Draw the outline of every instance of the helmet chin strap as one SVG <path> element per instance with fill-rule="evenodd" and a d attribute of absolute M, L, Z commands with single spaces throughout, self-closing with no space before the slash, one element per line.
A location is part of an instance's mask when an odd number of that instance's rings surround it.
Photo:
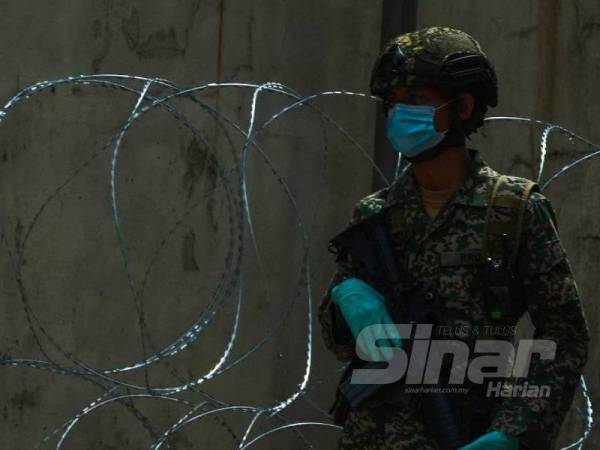
<path fill-rule="evenodd" d="M 466 139 L 463 125 L 458 113 L 458 102 L 455 102 L 453 107 L 450 108 L 451 118 L 450 127 L 447 134 L 440 143 L 416 156 L 412 157 L 404 156 L 410 163 L 426 161 L 433 159 L 438 156 L 443 149 L 449 147 L 460 147 L 465 145 Z"/>

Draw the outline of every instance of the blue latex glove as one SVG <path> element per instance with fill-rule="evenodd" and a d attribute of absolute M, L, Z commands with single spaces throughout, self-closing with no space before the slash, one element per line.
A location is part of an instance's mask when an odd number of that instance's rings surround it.
<path fill-rule="evenodd" d="M 380 361 L 384 359 L 391 359 L 393 355 L 392 349 L 388 347 L 378 347 L 374 344 L 378 338 L 391 340 L 391 345 L 402 347 L 399 333 L 394 323 L 385 306 L 385 301 L 383 296 L 368 284 L 357 278 L 349 278 L 338 284 L 333 288 L 331 294 L 332 300 L 339 308 L 355 339 L 365 327 L 375 326 L 369 329 L 367 339 L 358 341 L 358 345 L 364 354 L 369 355 L 372 361 Z"/>
<path fill-rule="evenodd" d="M 459 448 L 458 450 L 518 450 L 519 444 L 519 440 L 518 438 L 499 431 L 493 431 L 479 437 L 479 438 L 467 445 Z"/>

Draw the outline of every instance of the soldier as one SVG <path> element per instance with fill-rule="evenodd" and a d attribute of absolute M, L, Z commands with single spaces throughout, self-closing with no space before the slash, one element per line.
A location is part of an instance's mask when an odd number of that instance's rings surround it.
<path fill-rule="evenodd" d="M 465 138 L 482 126 L 488 106 L 497 106 L 496 73 L 479 45 L 470 35 L 455 29 L 434 26 L 393 38 L 378 59 L 372 73 L 371 92 L 382 100 L 388 123 L 387 134 L 395 150 L 411 162 L 390 186 L 359 200 L 349 225 L 355 225 L 385 208 L 394 255 L 400 268 L 423 295 L 423 299 L 441 305 L 442 317 L 437 317 L 447 330 L 468 330 L 451 336 L 467 343 L 471 349 L 476 338 L 515 340 L 504 332 L 513 329 L 520 317 L 527 311 L 535 328 L 534 339 L 546 339 L 557 343 L 554 359 L 532 359 L 526 379 L 507 379 L 518 386 L 549 386 L 550 396 L 493 396 L 484 390 L 471 388 L 466 394 L 456 396 L 458 419 L 469 439 L 463 450 L 551 449 L 570 406 L 588 355 L 589 332 L 569 262 L 559 238 L 557 222 L 550 202 L 530 179 L 498 174 L 484 161 L 477 150 L 465 147 Z M 338 449 L 387 449 L 436 450 L 444 446 L 435 440 L 418 395 L 405 404 L 397 384 L 389 384 L 353 410 L 338 389 L 331 411 L 343 429 Z M 355 339 L 363 328 L 379 323 L 393 323 L 388 306 L 374 284 L 355 262 L 338 256 L 337 268 L 318 311 L 325 344 L 339 360 L 351 362 L 341 381 L 364 362 L 355 351 Z M 377 349 L 363 348 L 365 354 Z"/>

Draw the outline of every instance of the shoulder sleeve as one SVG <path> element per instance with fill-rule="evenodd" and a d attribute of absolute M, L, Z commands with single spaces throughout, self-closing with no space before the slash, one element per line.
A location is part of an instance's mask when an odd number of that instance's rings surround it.
<path fill-rule="evenodd" d="M 537 359 L 532 357 L 529 369 L 525 378 L 515 378 L 515 384 L 525 389 L 529 386 L 549 386 L 549 395 L 534 397 L 517 396 L 504 398 L 490 428 L 518 436 L 527 431 L 534 424 L 543 424 L 543 428 L 557 434 L 570 407 L 584 366 L 588 358 L 589 331 L 575 280 L 564 249 L 560 241 L 556 217 L 550 201 L 541 193 L 535 192 L 530 196 L 524 218 L 523 237 L 519 251 L 518 272 L 520 291 L 517 301 L 525 306 L 535 327 L 534 339 L 552 340 L 556 345 L 555 357 L 551 359 Z"/>
<path fill-rule="evenodd" d="M 522 244 L 519 253 L 518 266 L 517 270 L 521 275 L 528 276 L 546 272 L 566 258 L 566 254 L 559 237 L 557 219 L 550 201 L 542 194 L 538 192 L 533 192 L 530 197 L 525 214 Z"/>

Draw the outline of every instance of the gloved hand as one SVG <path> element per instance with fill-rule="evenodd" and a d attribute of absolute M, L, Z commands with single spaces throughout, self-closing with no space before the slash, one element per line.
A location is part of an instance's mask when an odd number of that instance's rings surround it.
<path fill-rule="evenodd" d="M 479 438 L 467 445 L 459 448 L 458 450 L 518 450 L 519 444 L 519 440 L 517 437 L 498 431 L 493 431 L 479 437 Z"/>
<path fill-rule="evenodd" d="M 392 349 L 388 347 L 377 347 L 375 343 L 377 339 L 391 339 L 391 345 L 402 347 L 402 342 L 397 328 L 392 324 L 394 323 L 385 306 L 385 301 L 383 296 L 368 284 L 357 278 L 349 278 L 338 284 L 333 288 L 331 294 L 332 300 L 339 308 L 355 339 L 365 327 L 375 326 L 369 329 L 367 339 L 358 341 L 359 346 L 363 353 L 368 354 L 373 362 L 382 360 L 381 353 L 385 359 L 391 359 L 393 354 Z"/>

